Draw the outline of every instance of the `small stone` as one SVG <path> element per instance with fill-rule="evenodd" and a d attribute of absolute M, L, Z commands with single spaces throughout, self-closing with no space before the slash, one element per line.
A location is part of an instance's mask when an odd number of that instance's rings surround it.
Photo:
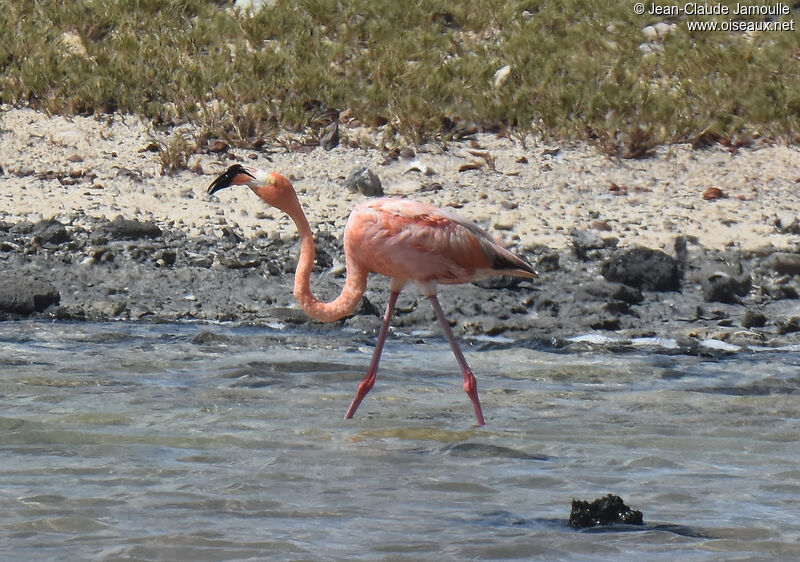
<path fill-rule="evenodd" d="M 105 225 L 104 232 L 110 239 L 125 240 L 132 240 L 144 238 L 157 238 L 161 236 L 162 232 L 160 228 L 152 221 L 140 221 L 136 219 L 126 219 L 121 216 L 117 216 L 116 218 Z"/>
<path fill-rule="evenodd" d="M 726 198 L 729 196 L 724 191 L 715 187 L 706 189 L 703 193 L 702 196 L 704 200 L 714 200 L 722 198 Z"/>
<path fill-rule="evenodd" d="M 779 335 L 784 335 L 788 333 L 794 333 L 800 331 L 800 317 L 794 316 L 785 319 L 781 319 L 776 321 L 777 330 Z"/>
<path fill-rule="evenodd" d="M 633 510 L 625 504 L 620 496 L 609 494 L 603 498 L 599 498 L 590 503 L 586 501 L 573 499 L 569 522 L 570 526 L 577 529 L 601 525 L 607 525 L 617 523 L 622 523 L 634 525 L 643 525 L 643 514 L 639 511 Z"/>
<path fill-rule="evenodd" d="M 587 300 L 588 301 L 605 301 L 614 302 L 618 301 L 629 305 L 642 303 L 644 297 L 640 290 L 620 283 L 601 280 L 594 280 L 579 285 L 574 294 L 574 299 L 577 301 Z"/>
<path fill-rule="evenodd" d="M 34 228 L 35 235 L 34 240 L 41 244 L 48 244 L 55 245 L 62 244 L 70 240 L 70 236 L 64 224 L 56 220 L 50 221 L 40 221 Z"/>
<path fill-rule="evenodd" d="M 88 57 L 88 52 L 81 37 L 77 32 L 71 31 L 64 31 L 61 36 L 61 43 L 66 54 L 84 57 Z"/>
<path fill-rule="evenodd" d="M 408 164 L 410 165 L 404 170 L 403 174 L 411 172 L 419 172 L 427 176 L 435 175 L 435 171 L 431 167 L 424 163 L 419 160 L 414 160 Z"/>
<path fill-rule="evenodd" d="M 726 342 L 740 347 L 750 347 L 764 345 L 765 339 L 763 335 L 759 333 L 747 330 L 739 330 L 741 331 L 736 331 L 730 334 Z"/>
<path fill-rule="evenodd" d="M 494 88 L 499 88 L 503 86 L 510 75 L 511 69 L 511 65 L 505 65 L 496 71 L 492 79 L 492 84 Z"/>
<path fill-rule="evenodd" d="M 645 248 L 634 248 L 617 253 L 601 265 L 601 274 L 609 281 L 617 281 L 639 289 L 657 291 L 676 291 L 680 289 L 681 279 L 681 272 L 678 261 L 661 251 Z"/>
<path fill-rule="evenodd" d="M 744 314 L 742 318 L 741 325 L 745 328 L 762 327 L 766 325 L 767 321 L 767 317 L 762 313 L 758 311 L 751 310 L 747 310 Z"/>
<path fill-rule="evenodd" d="M 333 121 L 325 130 L 320 140 L 320 146 L 322 146 L 325 151 L 329 151 L 338 146 L 340 139 L 338 121 Z"/>
<path fill-rule="evenodd" d="M 588 230 L 580 230 L 573 228 L 570 231 L 570 239 L 573 249 L 574 254 L 579 258 L 583 260 L 594 259 L 600 256 L 599 251 L 606 247 L 605 243 L 599 236 Z"/>
<path fill-rule="evenodd" d="M 384 192 L 382 188 L 381 182 L 377 174 L 367 167 L 362 166 L 353 169 L 345 181 L 346 188 L 352 192 L 358 192 L 367 196 L 382 196 Z"/>
<path fill-rule="evenodd" d="M 226 141 L 221 139 L 216 139 L 210 143 L 209 148 L 209 152 L 216 153 L 220 153 L 227 152 L 230 144 Z"/>
<path fill-rule="evenodd" d="M 762 262 L 762 266 L 775 272 L 781 274 L 796 275 L 800 275 L 800 254 L 796 254 L 785 252 L 776 252 L 772 254 Z"/>
<path fill-rule="evenodd" d="M 702 276 L 701 285 L 704 298 L 706 302 L 720 302 L 733 304 L 739 302 L 739 297 L 743 297 L 748 294 L 752 285 L 750 275 L 746 274 L 739 276 L 733 276 L 723 271 L 708 272 Z"/>
<path fill-rule="evenodd" d="M 762 290 L 771 298 L 774 300 L 791 300 L 800 298 L 800 296 L 795 288 L 791 285 L 784 282 L 779 282 L 775 283 L 770 283 L 762 286 Z"/>
<path fill-rule="evenodd" d="M 594 221 L 589 225 L 593 230 L 602 231 L 611 231 L 612 228 L 607 221 L 601 221 Z"/>
<path fill-rule="evenodd" d="M 547 251 L 537 258 L 536 269 L 542 272 L 547 272 L 558 271 L 560 267 L 559 259 L 559 254 L 554 251 Z"/>
<path fill-rule="evenodd" d="M 775 221 L 775 226 L 778 232 L 785 234 L 800 234 L 800 218 L 797 214 L 789 213 L 780 216 Z"/>
<path fill-rule="evenodd" d="M 138 150 L 139 153 L 150 152 L 157 153 L 161 151 L 161 146 L 158 142 L 152 141 L 144 147 Z"/>
<path fill-rule="evenodd" d="M 274 5 L 277 0 L 236 0 L 234 4 L 234 10 L 238 10 L 242 13 L 250 15 L 255 15 L 264 8 Z"/>

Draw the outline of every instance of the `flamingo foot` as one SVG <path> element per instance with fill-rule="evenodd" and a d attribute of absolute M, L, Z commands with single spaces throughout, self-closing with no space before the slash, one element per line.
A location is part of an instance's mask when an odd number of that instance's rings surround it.
<path fill-rule="evenodd" d="M 464 381 L 464 390 L 467 394 L 472 402 L 477 423 L 477 426 L 484 426 L 485 423 L 478 395 L 476 380 L 471 371 L 465 372 Z"/>
<path fill-rule="evenodd" d="M 371 389 L 375 382 L 375 378 L 374 374 L 371 378 L 369 376 L 360 382 L 358 386 L 356 394 L 344 417 L 347 419 L 352 419 L 361 402 Z"/>

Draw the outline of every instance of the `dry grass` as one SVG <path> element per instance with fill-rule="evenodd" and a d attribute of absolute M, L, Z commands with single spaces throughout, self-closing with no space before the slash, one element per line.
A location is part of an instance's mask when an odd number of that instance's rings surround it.
<path fill-rule="evenodd" d="M 746 144 L 754 136 L 796 139 L 800 117 L 800 32 L 767 32 L 752 36 L 719 32 L 689 32 L 682 18 L 673 32 L 647 46 L 642 27 L 665 18 L 634 14 L 629 1 L 525 1 L 479 0 L 468 3 L 426 0 L 315 0 L 281 1 L 252 17 L 231 12 L 230 2 L 141 0 L 62 2 L 54 0 L 6 0 L 0 28 L 0 102 L 68 114 L 127 112 L 145 116 L 157 126 L 188 120 L 199 124 L 203 138 L 223 138 L 240 145 L 260 142 L 288 129 L 314 136 L 343 112 L 363 124 L 382 127 L 387 147 L 401 142 L 446 141 L 474 128 L 505 131 L 520 138 L 531 132 L 554 138 L 593 139 L 609 153 L 627 157 L 645 157 L 657 144 L 677 142 Z M 176 142 L 166 157 L 165 167 L 180 165 L 183 146 Z M 494 72 L 509 64 L 511 69 L 503 85 L 493 86 Z"/>

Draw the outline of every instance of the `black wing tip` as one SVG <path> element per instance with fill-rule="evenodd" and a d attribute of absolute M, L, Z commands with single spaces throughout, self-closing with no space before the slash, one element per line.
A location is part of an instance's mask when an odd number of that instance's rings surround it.
<path fill-rule="evenodd" d="M 209 196 L 223 189 L 232 185 L 233 180 L 237 175 L 244 174 L 253 177 L 253 175 L 241 164 L 235 164 L 230 166 L 227 170 L 218 176 L 209 186 L 207 192 Z"/>
<path fill-rule="evenodd" d="M 538 277 L 538 273 L 529 263 L 515 255 L 509 253 L 509 256 L 501 255 L 496 256 L 491 266 L 493 270 L 501 271 L 506 274 L 534 278 Z"/>

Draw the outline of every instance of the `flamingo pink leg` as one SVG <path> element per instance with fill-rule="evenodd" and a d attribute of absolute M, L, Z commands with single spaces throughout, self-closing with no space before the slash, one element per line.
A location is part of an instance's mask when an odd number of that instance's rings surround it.
<path fill-rule="evenodd" d="M 359 384 L 354 398 L 345 415 L 345 419 L 351 419 L 361 402 L 374 385 L 383 347 L 387 336 L 392 313 L 397 301 L 399 295 L 399 291 L 391 291 L 383 322 L 369 368 L 365 376 Z"/>
<path fill-rule="evenodd" d="M 476 380 L 454 336 L 447 320 L 435 294 L 430 294 L 428 297 L 432 305 L 437 318 L 440 323 L 454 355 L 458 363 L 464 378 L 464 390 L 472 401 L 478 426 L 483 426 L 485 424 L 479 399 Z"/>

